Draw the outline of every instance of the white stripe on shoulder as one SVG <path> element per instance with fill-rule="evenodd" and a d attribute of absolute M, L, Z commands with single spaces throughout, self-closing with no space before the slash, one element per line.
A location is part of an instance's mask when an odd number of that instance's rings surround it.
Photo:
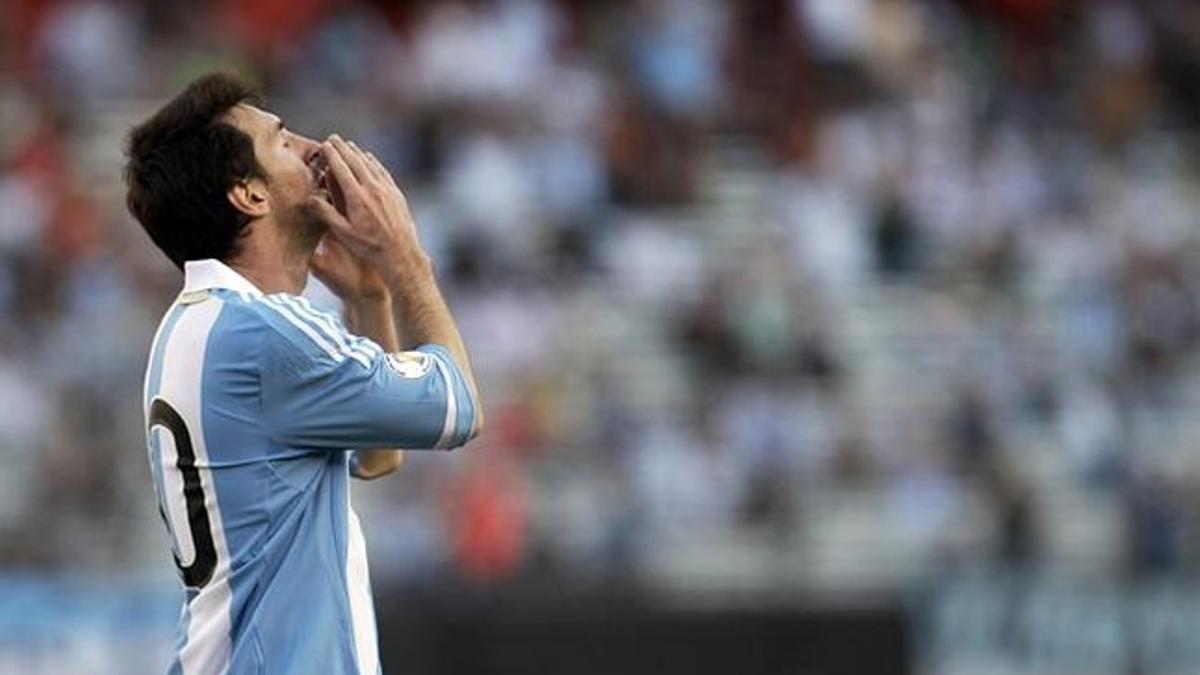
<path fill-rule="evenodd" d="M 370 339 L 351 333 L 336 315 L 322 311 L 315 307 L 308 298 L 301 296 L 295 296 L 301 305 L 323 320 L 327 326 L 345 339 L 351 348 L 364 354 L 369 359 L 373 359 L 383 355 L 385 351 Z"/>
<path fill-rule="evenodd" d="M 441 434 L 434 448 L 441 449 L 449 447 L 455 434 L 457 423 L 457 405 L 454 382 L 440 355 L 436 353 L 430 353 L 445 384 L 447 394 L 446 414 Z"/>
<path fill-rule="evenodd" d="M 307 336 L 337 363 L 341 363 L 345 358 L 339 351 L 310 326 L 295 315 L 288 307 L 273 296 L 263 296 L 263 304 L 273 310 Z"/>
<path fill-rule="evenodd" d="M 316 329 L 324 333 L 326 337 L 336 344 L 343 354 L 355 360 L 365 368 L 370 368 L 371 353 L 358 350 L 351 346 L 344 331 L 339 328 L 329 316 L 315 309 L 305 298 L 287 295 L 278 295 L 277 297 L 295 311 L 298 316 L 305 320 Z"/>
<path fill-rule="evenodd" d="M 372 358 L 378 358 L 384 354 L 383 349 L 374 342 L 366 338 L 360 336 L 350 335 L 349 338 L 355 347 L 366 352 Z"/>
<path fill-rule="evenodd" d="M 308 298 L 301 296 L 291 296 L 299 305 L 299 309 L 305 310 L 314 320 L 318 322 L 334 335 L 338 336 L 346 342 L 347 348 L 362 354 L 368 359 L 372 360 L 384 355 L 384 350 L 371 340 L 351 333 L 337 317 L 315 307 Z"/>
<path fill-rule="evenodd" d="M 383 355 L 384 351 L 372 341 L 366 338 L 350 333 L 338 318 L 326 312 L 322 312 L 312 305 L 308 299 L 303 296 L 296 298 L 301 304 L 320 318 L 324 320 L 325 324 L 338 335 L 345 339 L 350 349 L 362 354 L 370 361 Z"/>
<path fill-rule="evenodd" d="M 291 299 L 309 316 L 336 337 L 339 343 L 344 343 L 346 349 L 362 355 L 369 361 L 375 356 L 370 350 L 359 344 L 363 340 L 352 335 L 346 330 L 339 320 L 329 314 L 314 307 L 308 299 L 300 296 L 295 296 Z"/>

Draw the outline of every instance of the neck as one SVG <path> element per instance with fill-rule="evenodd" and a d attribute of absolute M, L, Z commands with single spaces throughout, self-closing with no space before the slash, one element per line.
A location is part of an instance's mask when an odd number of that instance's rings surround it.
<path fill-rule="evenodd" d="M 315 246 L 297 242 L 288 242 L 282 238 L 269 235 L 278 230 L 266 227 L 256 227 L 243 241 L 238 255 L 228 262 L 229 266 L 249 280 L 265 294 L 284 292 L 297 295 L 301 293 L 306 284 L 310 265 Z"/>
<path fill-rule="evenodd" d="M 283 261 L 276 264 L 271 264 L 266 261 L 245 261 L 240 259 L 230 262 L 229 266 L 251 282 L 265 294 L 284 292 L 298 296 L 303 290 L 307 282 L 308 268 L 308 263 L 293 264 Z"/>

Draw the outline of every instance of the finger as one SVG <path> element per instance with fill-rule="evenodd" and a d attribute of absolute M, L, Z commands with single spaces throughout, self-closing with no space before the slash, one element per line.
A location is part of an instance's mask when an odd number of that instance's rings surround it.
<path fill-rule="evenodd" d="M 344 231 L 351 228 L 349 221 L 326 199 L 314 195 L 307 199 L 304 206 L 311 215 L 326 225 L 333 232 Z M 323 241 L 326 250 L 328 254 L 328 244 Z"/>
<path fill-rule="evenodd" d="M 311 259 L 312 268 L 315 272 L 322 273 L 333 266 L 333 255 L 326 249 L 322 245 L 315 251 Z"/>
<path fill-rule="evenodd" d="M 329 261 L 336 257 L 362 259 L 364 255 L 363 244 L 357 231 L 352 223 L 327 201 L 314 195 L 305 201 L 305 208 L 309 210 L 310 214 L 322 222 L 329 228 L 323 239 L 325 260 Z"/>
<path fill-rule="evenodd" d="M 344 197 L 352 192 L 358 193 L 362 186 L 333 144 L 327 141 L 321 145 L 322 155 L 327 163 L 337 185 Z"/>
<path fill-rule="evenodd" d="M 364 153 L 369 166 L 377 173 L 381 182 L 385 185 L 389 186 L 396 192 L 400 199 L 406 203 L 406 197 L 398 185 L 390 172 L 373 153 L 368 151 Z"/>
<path fill-rule="evenodd" d="M 372 160 L 372 153 L 362 149 L 353 141 L 348 141 L 351 147 L 361 158 L 365 167 L 372 177 L 378 180 L 382 180 L 382 176 L 379 170 L 378 162 Z"/>
<path fill-rule="evenodd" d="M 340 279 L 338 262 L 326 255 L 314 255 L 311 261 L 311 270 L 316 277 L 333 290 L 337 289 Z"/>
<path fill-rule="evenodd" d="M 372 179 L 371 173 L 367 168 L 360 151 L 353 147 L 339 136 L 335 134 L 330 138 L 334 146 L 341 155 L 342 158 L 353 173 L 359 183 L 363 183 Z"/>
<path fill-rule="evenodd" d="M 362 166 L 366 167 L 367 171 L 374 178 L 381 180 L 388 178 L 388 171 L 370 151 L 359 148 L 359 144 L 352 141 L 347 141 L 352 149 L 362 157 Z"/>
<path fill-rule="evenodd" d="M 352 141 L 350 141 L 350 146 L 357 152 L 363 163 L 364 167 L 372 177 L 374 179 L 383 185 L 386 186 L 392 183 L 390 175 L 386 169 L 370 151 L 363 150 Z"/>
<path fill-rule="evenodd" d="M 318 245 L 318 250 L 328 257 L 336 257 L 342 255 L 345 251 L 344 246 L 333 232 L 326 232 L 322 237 Z"/>
<path fill-rule="evenodd" d="M 352 140 L 346 140 L 347 145 L 350 149 L 353 158 L 357 159 L 360 164 L 365 175 L 364 180 L 368 177 L 375 181 L 379 178 L 370 165 L 366 157 L 366 153 Z"/>
<path fill-rule="evenodd" d="M 334 272 L 345 267 L 345 259 L 346 253 L 339 251 L 335 251 L 326 245 L 323 250 L 316 251 L 311 259 L 312 269 L 323 277 L 327 277 L 329 272 Z M 326 238 L 330 241 L 335 241 L 334 237 L 330 236 Z"/>
<path fill-rule="evenodd" d="M 389 172 L 376 157 L 374 154 L 368 151 L 365 155 L 368 166 L 374 173 L 378 180 L 385 182 L 385 184 L 395 184 Z"/>
<path fill-rule="evenodd" d="M 330 231 L 325 233 L 320 240 L 314 252 L 314 260 L 319 259 L 326 263 L 330 263 L 344 255 L 344 250 L 343 246 L 334 234 Z"/>

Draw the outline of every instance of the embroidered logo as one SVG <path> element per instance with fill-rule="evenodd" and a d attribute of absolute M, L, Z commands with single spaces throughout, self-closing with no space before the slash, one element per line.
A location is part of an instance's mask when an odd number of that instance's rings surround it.
<path fill-rule="evenodd" d="M 433 359 L 428 353 L 415 351 L 387 354 L 386 360 L 390 368 L 402 377 L 410 379 L 417 379 L 428 373 L 433 366 Z"/>

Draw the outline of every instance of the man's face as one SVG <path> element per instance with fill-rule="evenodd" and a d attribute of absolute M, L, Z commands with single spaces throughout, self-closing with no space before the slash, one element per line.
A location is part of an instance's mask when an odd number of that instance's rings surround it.
<path fill-rule="evenodd" d="M 266 176 L 265 181 L 271 210 L 278 222 L 288 230 L 288 234 L 307 239 L 318 237 L 324 227 L 308 215 L 303 207 L 306 200 L 314 194 L 327 196 L 324 181 L 324 163 L 321 158 L 319 142 L 287 129 L 282 120 L 273 114 L 245 104 L 240 104 L 226 113 L 226 120 L 250 136 L 253 141 L 256 157 Z"/>

